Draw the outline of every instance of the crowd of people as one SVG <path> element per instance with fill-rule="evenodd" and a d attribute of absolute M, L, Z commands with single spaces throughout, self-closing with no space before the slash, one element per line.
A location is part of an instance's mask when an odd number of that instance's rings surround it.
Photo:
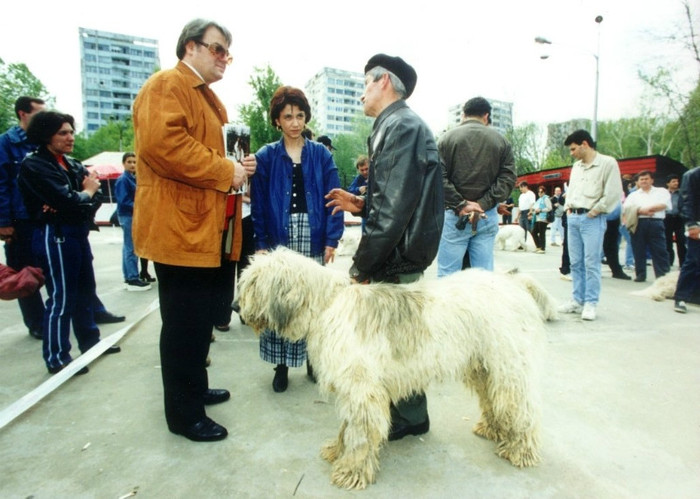
<path fill-rule="evenodd" d="M 230 62 L 231 32 L 216 22 L 196 18 L 183 28 L 176 45 L 177 66 L 156 73 L 143 85 L 133 104 L 135 151 L 123 155 L 124 173 L 117 182 L 118 218 L 124 234 L 123 271 L 126 290 L 145 291 L 157 282 L 162 324 L 159 341 L 165 418 L 170 431 L 197 442 L 225 439 L 228 430 L 206 416 L 205 406 L 228 401 L 230 392 L 209 387 L 206 366 L 214 329 L 227 332 L 235 304 L 235 281 L 251 255 L 285 245 L 323 265 L 333 261 L 344 226 L 343 210 L 362 217 L 362 236 L 348 275 L 356 284 L 383 283 L 395 285 L 417 281 L 437 257 L 438 278 L 471 266 L 492 270 L 500 214 L 510 224 L 511 209 L 519 208 L 518 224 L 535 239 L 536 253 L 545 253 L 548 227 L 551 246 L 562 246 L 562 275 L 570 275 L 573 296 L 560 310 L 594 321 L 600 294 L 603 255 L 616 278 L 629 279 L 618 260 L 621 227 L 630 231 L 636 282 L 645 281 L 648 250 L 656 278 L 668 272 L 674 260 L 671 244 L 675 242 L 681 267 L 674 309 L 685 313 L 687 300 L 697 288 L 700 265 L 698 168 L 668 182 L 668 190 L 652 186 L 652 172 L 640 172 L 636 189 L 627 193 L 615 158 L 597 152 L 595 142 L 586 130 L 575 131 L 564 141 L 575 161 L 567 188 L 557 187 L 550 195 L 542 185 L 533 193 L 525 181 L 517 185 L 512 146 L 491 127 L 491 104 L 480 96 L 465 102 L 461 124 L 436 140 L 428 125 L 406 104 L 419 79 L 415 69 L 400 57 L 378 53 L 367 60 L 362 101 L 365 115 L 375 118 L 366 154 L 356 160 L 358 175 L 347 190 L 341 188 L 330 137 L 313 140 L 308 125 L 313 113 L 302 90 L 282 85 L 270 99 L 269 122 L 280 131 L 280 139 L 240 158 L 227 157 L 222 129 L 228 122 L 227 111 L 209 85 L 222 79 Z M 97 322 L 124 320 L 107 312 L 98 299 L 88 234 L 100 199 L 98 178 L 72 157 L 75 124 L 72 116 L 46 109 L 42 100 L 23 97 L 15 105 L 19 124 L 0 137 L 0 230 L 11 272 L 0 274 L 13 280 L 6 297 L 17 298 L 30 335 L 42 339 L 44 360 L 49 373 L 57 373 L 71 362 L 70 324 L 82 353 L 101 340 Z M 306 364 L 309 377 L 314 375 L 303 340 L 292 344 L 268 329 L 260 337 L 260 358 L 276 366 L 271 388 L 278 393 L 288 389 L 288 369 Z M 390 405 L 392 423 L 388 440 L 429 432 L 430 422 L 425 393 L 416 393 Z M 41 280 L 19 286 L 18 271 L 41 268 L 48 297 L 45 304 L 38 289 Z M 155 279 L 148 272 L 148 261 L 154 262 Z M 119 352 L 117 345 L 105 353 Z"/>

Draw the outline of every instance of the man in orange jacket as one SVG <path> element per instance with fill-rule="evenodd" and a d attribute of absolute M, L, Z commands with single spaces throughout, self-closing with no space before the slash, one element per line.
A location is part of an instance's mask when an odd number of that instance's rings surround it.
<path fill-rule="evenodd" d="M 196 19 L 186 25 L 179 38 L 176 51 L 179 61 L 175 68 L 158 72 L 145 83 L 134 102 L 133 115 L 139 184 L 136 194 L 133 224 L 134 249 L 139 256 L 153 261 L 158 280 L 162 324 L 160 346 L 166 420 L 170 431 L 195 441 L 215 441 L 227 437 L 227 430 L 207 417 L 203 406 L 223 402 L 231 397 L 226 389 L 209 389 L 205 364 L 213 327 L 216 280 L 221 270 L 224 227 L 241 227 L 240 196 L 234 198 L 231 211 L 232 224 L 226 224 L 228 192 L 237 190 L 255 170 L 255 157 L 249 155 L 239 163 L 226 158 L 222 127 L 228 120 L 225 108 L 208 85 L 221 79 L 232 59 L 229 53 L 231 34 L 226 28 L 212 21 Z"/>

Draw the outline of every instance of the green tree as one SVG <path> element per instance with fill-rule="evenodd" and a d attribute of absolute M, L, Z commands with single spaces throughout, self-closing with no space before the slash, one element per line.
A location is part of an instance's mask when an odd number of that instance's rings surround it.
<path fill-rule="evenodd" d="M 276 128 L 271 125 L 268 117 L 270 101 L 277 88 L 282 85 L 281 80 L 272 69 L 269 65 L 263 68 L 256 67 L 249 80 L 249 84 L 253 88 L 255 96 L 255 100 L 248 104 L 241 105 L 239 108 L 240 115 L 243 122 L 250 127 L 251 135 L 251 151 L 254 152 L 264 145 L 280 139 L 280 133 Z"/>
<path fill-rule="evenodd" d="M 680 133 L 683 138 L 682 143 L 682 148 L 680 152 L 681 161 L 691 167 L 700 165 L 700 80 L 697 86 L 691 94 L 679 118 Z"/>
<path fill-rule="evenodd" d="M 647 84 L 652 91 L 652 96 L 661 102 L 658 106 L 675 122 L 664 129 L 667 134 L 667 138 L 673 136 L 673 142 L 668 144 L 669 153 L 691 167 L 700 164 L 700 34 L 697 24 L 697 16 L 692 12 L 690 0 L 684 0 L 682 4 L 684 11 L 684 24 L 667 39 L 673 43 L 680 44 L 689 54 L 695 66 L 697 73 L 694 89 L 689 93 L 683 90 L 678 82 L 678 73 L 667 66 L 658 68 L 655 74 L 639 73 L 640 78 Z"/>
<path fill-rule="evenodd" d="M 563 153 L 561 148 L 557 148 L 555 149 L 549 149 L 542 164 L 542 170 L 545 170 L 563 167 L 564 166 L 568 166 L 572 164 L 572 160 L 570 156 Z"/>
<path fill-rule="evenodd" d="M 511 128 L 506 132 L 506 138 L 511 145 L 514 157 L 516 169 L 516 174 L 519 176 L 540 169 L 544 161 L 545 154 L 546 154 L 541 137 L 542 132 L 536 123 L 528 123 L 522 126 Z"/>
<path fill-rule="evenodd" d="M 17 98 L 24 95 L 39 98 L 45 100 L 49 108 L 54 106 L 54 100 L 40 80 L 36 78 L 24 63 L 14 63 L 6 64 L 0 58 L 0 134 L 17 123 L 17 118 L 14 111 L 14 104 Z"/>
<path fill-rule="evenodd" d="M 134 138 L 133 123 L 129 118 L 125 120 L 112 120 L 101 127 L 88 137 L 84 133 L 76 136 L 75 144 L 73 154 L 78 160 L 83 160 L 90 157 L 105 151 L 132 151 Z"/>
<path fill-rule="evenodd" d="M 353 120 L 353 133 L 340 134 L 333 138 L 333 143 L 336 150 L 334 153 L 334 160 L 338 168 L 341 185 L 343 188 L 347 188 L 357 174 L 355 163 L 359 155 L 367 155 L 367 139 L 371 133 L 372 121 L 359 113 Z"/>

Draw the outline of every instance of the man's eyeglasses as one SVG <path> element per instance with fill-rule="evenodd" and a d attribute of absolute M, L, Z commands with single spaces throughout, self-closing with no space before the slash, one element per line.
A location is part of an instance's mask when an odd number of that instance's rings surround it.
<path fill-rule="evenodd" d="M 211 43 L 207 43 L 200 41 L 194 40 L 196 44 L 206 47 L 212 55 L 216 57 L 225 59 L 228 66 L 233 62 L 233 58 L 227 48 L 216 42 Z"/>

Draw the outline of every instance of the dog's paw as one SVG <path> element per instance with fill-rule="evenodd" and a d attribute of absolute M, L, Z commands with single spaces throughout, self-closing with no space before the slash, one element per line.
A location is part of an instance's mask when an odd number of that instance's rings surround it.
<path fill-rule="evenodd" d="M 324 444 L 321 449 L 321 457 L 325 460 L 331 463 L 335 462 L 338 458 L 341 452 L 340 445 L 337 439 L 331 439 Z"/>
<path fill-rule="evenodd" d="M 499 442 L 497 455 L 507 460 L 513 465 L 517 467 L 529 467 L 537 465 L 541 460 L 536 448 L 531 445 L 527 445 L 520 443 L 504 442 Z"/>
<path fill-rule="evenodd" d="M 497 441 L 501 440 L 501 434 L 497 431 L 491 426 L 482 418 L 478 423 L 476 423 L 472 429 L 473 433 L 477 435 L 492 441 Z"/>
<path fill-rule="evenodd" d="M 358 490 L 365 489 L 369 484 L 374 483 L 374 475 L 370 476 L 362 470 L 335 467 L 332 473 L 331 482 L 338 487 L 350 490 L 356 489 Z"/>

